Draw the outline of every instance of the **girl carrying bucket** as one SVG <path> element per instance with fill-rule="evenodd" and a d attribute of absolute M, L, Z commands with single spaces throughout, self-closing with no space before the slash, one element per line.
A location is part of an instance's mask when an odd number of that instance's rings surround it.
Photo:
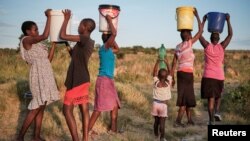
<path fill-rule="evenodd" d="M 104 44 L 100 47 L 99 52 L 99 54 L 100 64 L 98 77 L 96 81 L 95 91 L 95 95 L 94 110 L 92 114 L 90 119 L 89 126 L 90 135 L 95 134 L 96 134 L 92 129 L 101 112 L 110 111 L 110 119 L 109 133 L 114 134 L 112 133 L 117 133 L 117 126 L 118 110 L 120 107 L 120 102 L 114 83 L 114 78 L 115 60 L 115 56 L 114 54 L 118 52 L 119 48 L 115 40 L 116 34 L 117 32 L 112 22 L 112 17 L 108 15 L 107 14 L 106 19 L 111 30 L 111 32 L 107 33 L 106 32 L 102 34 L 102 39 Z"/>
<path fill-rule="evenodd" d="M 218 121 L 222 121 L 219 111 L 220 104 L 221 94 L 223 90 L 224 80 L 225 79 L 224 74 L 223 66 L 224 60 L 224 53 L 226 48 L 230 42 L 232 37 L 233 33 L 230 21 L 230 17 L 229 14 L 225 14 L 228 27 L 228 34 L 224 41 L 223 41 L 219 43 L 220 35 L 218 32 L 212 32 L 210 38 L 211 43 L 205 40 L 203 36 L 201 36 L 199 40 L 203 47 L 204 47 L 205 61 L 205 65 L 202 79 L 201 84 L 201 98 L 203 99 L 207 99 L 208 101 L 208 105 L 209 125 L 213 125 L 214 123 L 214 118 Z M 207 18 L 206 14 L 203 19 L 202 26 L 203 27 Z"/>
<path fill-rule="evenodd" d="M 73 112 L 75 105 L 79 106 L 82 118 L 82 124 L 83 140 L 88 141 L 88 136 L 89 114 L 89 96 L 90 76 L 88 66 L 89 59 L 93 51 L 95 41 L 91 39 L 91 34 L 94 30 L 96 26 L 95 21 L 90 18 L 86 18 L 81 21 L 78 27 L 78 35 L 70 35 L 66 33 L 66 28 L 71 16 L 71 11 L 67 9 L 63 11 L 64 17 L 64 21 L 61 28 L 60 37 L 61 39 L 69 41 L 77 42 L 73 49 L 70 49 L 71 61 L 67 72 L 67 76 L 65 82 L 65 86 L 68 87 L 64 97 L 63 108 L 63 112 L 68 126 L 72 137 L 72 140 L 77 141 L 79 140 L 77 131 L 77 127 L 75 119 Z"/>
<path fill-rule="evenodd" d="M 153 101 L 151 114 L 154 116 L 154 131 L 155 139 L 159 139 L 160 137 L 160 141 L 166 141 L 165 136 L 165 120 L 168 116 L 168 112 L 167 114 L 168 108 L 168 100 L 172 99 L 171 98 L 171 95 L 172 79 L 174 71 L 172 70 L 170 70 L 169 64 L 167 59 L 165 56 L 164 62 L 166 67 L 164 68 L 160 68 L 158 72 L 158 70 L 160 61 L 162 61 L 160 57 L 160 55 L 156 62 L 153 71 Z"/>
<path fill-rule="evenodd" d="M 177 93 L 178 93 L 176 106 L 179 106 L 178 114 L 174 125 L 176 127 L 184 127 L 184 125 L 181 121 L 184 113 L 186 112 L 188 121 L 187 124 L 190 125 L 194 125 L 194 123 L 192 119 L 191 111 L 192 107 L 196 107 L 196 102 L 194 92 L 193 83 L 193 67 L 194 59 L 195 57 L 192 49 L 192 45 L 199 39 L 203 31 L 203 30 L 199 16 L 197 11 L 195 7 L 193 12 L 196 18 L 197 18 L 199 30 L 193 38 L 192 39 L 191 30 L 189 29 L 182 29 L 180 30 L 181 34 L 180 34 L 182 41 L 182 43 L 178 44 L 176 48 L 175 53 L 173 60 L 172 65 L 173 70 L 175 70 L 177 62 L 178 60 L 177 77 Z M 173 81 L 173 86 L 174 84 L 174 79 Z"/>
<path fill-rule="evenodd" d="M 20 52 L 22 57 L 30 66 L 29 80 L 29 84 L 32 95 L 32 99 L 28 107 L 29 111 L 27 114 L 20 131 L 17 140 L 20 141 L 24 141 L 24 136 L 29 127 L 34 120 L 35 125 L 33 140 L 36 141 L 41 141 L 45 140 L 41 138 L 40 134 L 42 123 L 45 107 L 49 104 L 55 101 L 60 99 L 59 95 L 59 91 L 58 91 L 53 73 L 52 67 L 50 62 L 52 61 L 54 54 L 55 47 L 56 47 L 54 43 L 49 53 L 47 47 L 40 42 L 48 38 L 50 29 L 49 28 L 51 20 L 51 10 L 49 9 L 44 12 L 47 18 L 46 25 L 43 34 L 39 35 L 38 28 L 35 22 L 31 21 L 25 21 L 22 25 L 22 31 L 25 36 L 21 39 L 20 48 Z"/>

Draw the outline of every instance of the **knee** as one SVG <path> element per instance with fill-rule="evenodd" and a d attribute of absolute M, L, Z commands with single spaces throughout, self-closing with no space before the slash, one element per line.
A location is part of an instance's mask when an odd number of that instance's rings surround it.
<path fill-rule="evenodd" d="M 65 105 L 63 107 L 63 112 L 64 116 L 68 116 L 66 115 L 70 114 L 71 111 L 70 108 Z"/>

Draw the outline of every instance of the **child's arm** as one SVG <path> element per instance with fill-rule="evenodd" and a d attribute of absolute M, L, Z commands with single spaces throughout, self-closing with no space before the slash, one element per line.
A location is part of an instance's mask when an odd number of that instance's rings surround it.
<path fill-rule="evenodd" d="M 64 21 L 61 28 L 60 33 L 60 38 L 64 40 L 76 42 L 79 42 L 80 40 L 80 36 L 78 35 L 67 35 L 66 32 L 67 25 L 70 19 L 71 15 L 71 11 L 68 9 L 64 9 L 66 10 L 62 11 L 64 15 Z"/>
<path fill-rule="evenodd" d="M 159 61 L 160 61 L 158 58 L 154 66 L 153 72 L 152 76 L 153 74 L 153 77 L 156 77 L 158 72 Z"/>
<path fill-rule="evenodd" d="M 233 35 L 233 33 L 230 21 L 230 15 L 228 14 L 227 13 L 226 17 L 228 28 L 228 35 L 224 41 L 222 42 L 221 43 L 222 47 L 225 49 L 228 45 L 230 42 Z"/>
<path fill-rule="evenodd" d="M 166 56 L 164 61 L 166 65 L 167 69 L 167 70 L 170 74 L 171 76 L 171 74 L 170 70 L 171 72 L 169 64 L 167 57 Z"/>
<path fill-rule="evenodd" d="M 201 24 L 200 18 L 199 17 L 198 12 L 196 8 L 194 8 L 194 15 L 196 16 L 198 23 L 198 27 L 199 29 L 195 36 L 192 38 L 192 43 L 195 43 L 200 37 L 203 32 L 203 28 Z"/>
<path fill-rule="evenodd" d="M 106 43 L 105 41 L 105 46 L 108 47 L 113 47 L 114 49 L 115 44 L 114 46 L 115 42 L 115 38 L 117 34 L 117 32 L 112 22 L 112 20 L 111 16 L 107 15 L 106 18 L 106 19 L 111 30 L 111 35 L 107 41 Z"/>
<path fill-rule="evenodd" d="M 51 62 L 54 56 L 55 49 L 56 47 L 56 42 L 55 44 L 53 41 L 52 46 L 49 53 L 48 58 L 50 61 Z"/>
<path fill-rule="evenodd" d="M 43 34 L 42 34 L 38 36 L 34 36 L 36 37 L 29 36 L 23 40 L 23 44 L 25 49 L 28 50 L 31 48 L 32 44 L 35 44 L 48 38 L 50 29 L 51 17 L 51 13 L 50 15 L 51 9 L 47 9 L 45 12 L 45 17 L 46 15 L 47 19 L 45 27 Z"/>
<path fill-rule="evenodd" d="M 208 46 L 209 42 L 205 40 L 205 38 L 201 35 L 199 39 L 200 42 L 203 47 L 206 48 Z M 205 22 L 207 18 L 207 15 L 204 15 L 202 23 L 202 28 L 204 28 Z"/>
<path fill-rule="evenodd" d="M 172 63 L 171 75 L 173 80 L 172 83 L 173 88 L 175 84 L 174 74 L 176 66 L 177 60 L 177 56 L 175 53 L 174 56 Z"/>

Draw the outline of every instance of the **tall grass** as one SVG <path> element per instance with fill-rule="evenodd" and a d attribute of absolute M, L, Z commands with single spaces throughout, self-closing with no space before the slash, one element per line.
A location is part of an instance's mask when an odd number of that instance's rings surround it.
<path fill-rule="evenodd" d="M 109 122 L 109 113 L 103 113 L 94 128 L 100 135 L 97 139 L 101 141 L 109 140 L 113 141 L 117 140 L 130 141 L 149 141 L 154 139 L 152 127 L 153 123 L 153 119 L 150 113 L 152 100 L 152 70 L 157 57 L 157 50 L 150 48 L 145 50 L 140 47 L 121 49 L 122 55 L 116 60 L 115 83 L 122 104 L 122 108 L 119 111 L 118 124 L 118 128 L 127 131 L 122 135 L 111 136 L 106 133 Z M 26 114 L 28 101 L 23 96 L 25 92 L 29 91 L 28 77 L 29 73 L 29 65 L 24 62 L 17 51 L 13 49 L 0 49 L 0 112 L 0 140 L 13 140 L 20 128 Z M 61 100 L 53 103 L 46 108 L 42 129 L 42 135 L 48 140 L 72 140 L 62 112 L 62 103 L 65 90 L 64 82 L 66 77 L 68 66 L 70 62 L 70 57 L 65 47 L 58 45 L 52 64 L 57 85 L 61 95 Z M 247 82 L 249 79 L 248 75 L 250 71 L 250 58 L 249 51 L 240 52 L 238 51 L 227 51 L 225 59 L 225 72 L 226 78 L 225 83 L 228 87 L 235 83 L 239 84 Z M 206 128 L 202 120 L 200 126 L 184 129 L 177 129 L 172 127 L 178 109 L 175 105 L 176 99 L 176 89 L 172 89 L 172 94 L 173 98 L 168 102 L 169 116 L 166 122 L 166 137 L 171 140 L 179 140 L 190 136 L 194 137 L 201 132 L 206 132 Z M 99 60 L 96 49 L 90 58 L 89 67 L 91 81 L 90 94 L 90 114 L 93 109 L 94 92 L 95 82 L 98 74 Z M 230 109 L 234 106 L 244 111 L 247 117 L 240 119 L 236 116 L 232 117 L 232 114 L 227 114 L 225 118 L 225 123 L 233 121 L 232 119 L 240 123 L 249 123 L 249 111 L 245 108 L 250 106 L 248 100 L 243 107 L 225 102 L 223 109 Z M 194 75 L 195 79 L 195 83 L 199 83 L 202 76 L 204 63 L 203 58 L 204 55 L 202 50 L 195 50 L 196 59 L 195 60 L 195 70 Z M 230 91 L 228 95 L 234 95 L 234 97 L 224 99 L 229 102 L 237 99 L 239 95 L 242 98 L 250 92 L 242 88 L 237 88 L 236 90 Z M 197 98 L 197 107 L 194 111 L 199 118 L 204 118 L 204 108 L 201 100 Z M 81 117 L 79 110 L 75 108 L 74 113 L 78 127 L 78 133 L 82 136 Z M 173 54 L 173 50 L 167 50 L 169 62 L 172 62 Z M 32 126 L 25 139 L 29 141 L 32 136 Z M 199 87 L 196 86 L 196 93 L 199 98 Z M 206 140 L 206 135 L 202 133 L 202 140 Z M 224 111 L 231 113 L 234 109 Z"/>

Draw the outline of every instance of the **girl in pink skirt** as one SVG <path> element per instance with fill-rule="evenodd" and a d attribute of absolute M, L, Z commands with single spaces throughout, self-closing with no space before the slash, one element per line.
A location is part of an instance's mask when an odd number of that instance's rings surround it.
<path fill-rule="evenodd" d="M 114 53 L 117 53 L 119 48 L 116 42 L 115 43 L 116 31 L 112 23 L 112 20 L 110 16 L 107 16 L 106 18 L 111 29 L 111 33 L 103 33 L 102 35 L 102 39 L 104 43 L 105 44 L 100 47 L 99 52 L 100 64 L 99 73 L 98 77 L 96 81 L 95 94 L 95 99 L 94 110 L 91 116 L 89 124 L 89 131 L 92 132 L 92 129 L 101 112 L 110 111 L 112 112 L 110 114 L 111 118 L 110 131 L 116 133 L 117 131 L 117 124 L 118 110 L 120 107 L 120 101 L 118 97 L 116 89 L 114 85 L 114 79 L 113 81 L 114 75 L 115 61 L 115 57 Z"/>

